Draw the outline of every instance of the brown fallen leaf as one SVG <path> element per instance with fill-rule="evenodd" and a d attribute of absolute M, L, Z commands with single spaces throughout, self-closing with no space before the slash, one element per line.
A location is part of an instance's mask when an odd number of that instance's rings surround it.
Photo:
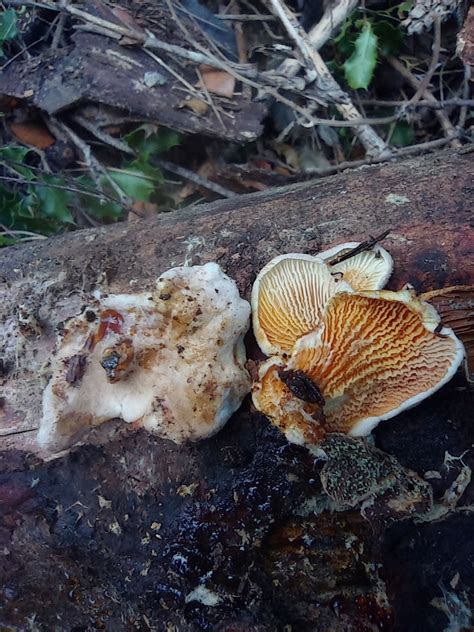
<path fill-rule="evenodd" d="M 46 149 L 55 143 L 55 138 L 52 136 L 44 125 L 37 123 L 25 122 L 27 123 L 10 123 L 10 131 L 21 143 L 35 147 L 39 149 Z"/>
<path fill-rule="evenodd" d="M 141 221 L 141 220 L 153 217 L 158 213 L 158 207 L 155 203 L 140 201 L 135 201 L 132 205 L 132 211 L 128 215 L 128 221 L 133 222 Z"/>
<path fill-rule="evenodd" d="M 207 103 L 201 99 L 197 98 L 191 98 L 183 101 L 179 104 L 179 108 L 187 108 L 191 110 L 196 114 L 200 116 L 204 116 L 207 112 L 209 107 Z"/>
<path fill-rule="evenodd" d="M 200 70 L 202 81 L 197 82 L 200 86 L 204 85 L 208 92 L 220 96 L 230 98 L 233 96 L 236 82 L 234 77 L 225 71 L 217 70 L 216 69 L 206 65 L 201 65 Z"/>

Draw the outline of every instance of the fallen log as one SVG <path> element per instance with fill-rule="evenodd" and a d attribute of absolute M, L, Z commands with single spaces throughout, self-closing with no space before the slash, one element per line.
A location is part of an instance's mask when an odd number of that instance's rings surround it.
<path fill-rule="evenodd" d="M 158 275 L 171 266 L 217 261 L 238 284 L 241 294 L 247 299 L 256 273 L 271 257 L 288 251 L 314 253 L 341 242 L 360 240 L 389 229 L 385 244 L 397 264 L 389 287 L 397 289 L 409 281 L 419 292 L 474 283 L 472 204 L 472 152 L 444 152 L 407 161 L 364 168 L 325 179 L 200 206 L 139 223 L 117 225 L 73 233 L 1 251 L 2 415 L 0 422 L 0 550 L 0 575 L 6 596 L 0 607 L 0 626 L 21 630 L 29 618 L 46 629 L 75 629 L 276 630 L 292 624 L 296 629 L 331 630 L 369 629 L 440 630 L 450 621 L 445 592 L 455 596 L 468 610 L 474 596 L 471 543 L 461 535 L 474 527 L 469 507 L 474 491 L 468 480 L 473 458 L 472 396 L 462 375 L 415 409 L 383 424 L 375 431 L 376 445 L 431 482 L 438 501 L 457 475 L 465 507 L 447 512 L 438 530 L 430 523 L 400 522 L 388 528 L 387 501 L 393 508 L 398 492 L 381 480 L 382 495 L 375 494 L 370 526 L 354 508 L 332 514 L 321 492 L 317 466 L 303 447 L 291 446 L 246 404 L 216 437 L 198 444 L 179 446 L 142 432 L 118 435 L 103 446 L 83 446 L 49 463 L 34 444 L 44 385 L 43 368 L 54 344 L 57 323 L 78 312 L 92 291 L 127 292 L 150 289 Z"/>

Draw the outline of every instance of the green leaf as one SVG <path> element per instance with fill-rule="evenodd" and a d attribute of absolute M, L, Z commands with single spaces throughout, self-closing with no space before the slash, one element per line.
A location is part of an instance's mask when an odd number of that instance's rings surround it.
<path fill-rule="evenodd" d="M 351 56 L 344 64 L 344 71 L 346 80 L 351 88 L 356 89 L 366 89 L 372 80 L 377 59 L 377 37 L 374 32 L 370 22 L 366 22 L 361 32 L 356 39 L 354 52 Z"/>
<path fill-rule="evenodd" d="M 0 247 L 4 247 L 13 245 L 18 244 L 20 240 L 0 234 Z"/>
<path fill-rule="evenodd" d="M 378 39 L 379 49 L 383 56 L 396 55 L 399 51 L 403 41 L 403 34 L 400 29 L 395 26 L 391 23 L 385 20 L 381 20 L 379 21 L 375 21 L 373 25 L 374 31 Z"/>
<path fill-rule="evenodd" d="M 404 19 L 403 18 L 407 12 L 408 13 L 412 8 L 413 6 L 413 0 L 406 0 L 397 6 L 397 14 L 400 19 Z"/>
<path fill-rule="evenodd" d="M 35 175 L 29 167 L 25 165 L 27 155 L 31 152 L 31 149 L 22 146 L 10 145 L 6 145 L 0 148 L 0 162 L 4 162 L 23 177 L 28 180 L 34 180 Z"/>
<path fill-rule="evenodd" d="M 407 146 L 413 144 L 414 140 L 414 134 L 413 130 L 407 123 L 402 121 L 397 124 L 391 136 L 390 140 L 390 144 L 396 147 L 402 147 Z"/>
<path fill-rule="evenodd" d="M 6 41 L 14 39 L 18 33 L 17 20 L 17 15 L 14 9 L 5 9 L 0 14 L 0 44 Z"/>
<path fill-rule="evenodd" d="M 74 223 L 74 220 L 68 208 L 69 198 L 68 191 L 48 185 L 66 186 L 63 180 L 54 176 L 44 175 L 42 178 L 42 184 L 36 187 L 35 191 L 40 202 L 40 211 L 44 216 L 62 223 Z"/>
<path fill-rule="evenodd" d="M 142 171 L 135 169 L 131 169 L 126 171 L 114 171 L 109 172 L 111 177 L 127 195 L 137 200 L 144 201 L 149 201 L 150 196 L 155 188 L 154 182 Z"/>
<path fill-rule="evenodd" d="M 155 133 L 149 133 L 150 126 L 144 125 L 131 132 L 125 138 L 130 147 L 136 152 L 138 157 L 147 162 L 152 156 L 156 156 L 169 150 L 180 143 L 180 137 L 178 133 L 172 130 L 165 128 L 161 128 Z"/>

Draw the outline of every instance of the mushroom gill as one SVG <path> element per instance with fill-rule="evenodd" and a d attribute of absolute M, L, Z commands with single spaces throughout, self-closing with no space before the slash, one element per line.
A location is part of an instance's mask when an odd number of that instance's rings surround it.
<path fill-rule="evenodd" d="M 302 336 L 314 330 L 319 324 L 322 312 L 331 296 L 342 291 L 351 292 L 350 286 L 340 279 L 340 275 L 332 275 L 330 269 L 321 259 L 308 255 L 295 253 L 276 257 L 265 266 L 258 275 L 252 289 L 253 328 L 258 345 L 266 355 L 287 354 L 291 352 L 296 341 Z"/>
<path fill-rule="evenodd" d="M 383 288 L 392 274 L 394 264 L 391 255 L 383 248 L 378 244 L 338 263 L 337 259 L 342 256 L 361 245 L 359 242 L 348 242 L 337 246 L 318 254 L 317 257 L 323 260 L 329 265 L 333 273 L 341 273 L 345 282 L 347 282 L 355 291 L 362 291 L 379 290 Z"/>
<path fill-rule="evenodd" d="M 415 405 L 436 391 L 452 377 L 461 363 L 464 353 L 462 344 L 450 329 L 445 327 L 438 330 L 439 318 L 432 307 L 416 298 L 412 290 L 407 289 L 397 292 L 379 292 L 337 295 L 330 300 L 318 330 L 300 339 L 288 365 L 289 369 L 302 371 L 316 384 L 325 400 L 323 411 L 325 418 L 324 425 L 326 432 L 342 432 L 356 436 L 366 435 L 383 419 L 388 419 Z"/>
<path fill-rule="evenodd" d="M 252 294 L 253 323 L 257 341 L 261 349 L 271 357 L 259 369 L 259 379 L 252 385 L 252 396 L 255 407 L 271 419 L 292 442 L 318 445 L 326 433 L 341 432 L 357 436 L 368 434 L 383 419 L 387 419 L 416 404 L 436 391 L 452 377 L 463 359 L 464 347 L 450 328 L 441 326 L 439 316 L 433 307 L 418 298 L 410 286 L 398 292 L 380 291 L 355 291 L 355 287 L 382 287 L 392 270 L 392 259 L 386 251 L 377 247 L 331 267 L 318 257 L 291 254 L 278 257 L 268 264 L 258 276 Z M 359 244 L 348 243 L 321 254 L 327 260 Z M 338 280 L 332 270 L 343 272 L 344 280 Z"/>
<path fill-rule="evenodd" d="M 211 435 L 218 431 L 237 408 L 250 388 L 250 379 L 244 367 L 245 357 L 243 337 L 249 325 L 250 305 L 240 297 L 235 282 L 225 275 L 215 262 L 202 266 L 174 268 L 166 272 L 159 278 L 154 292 L 125 295 L 111 295 L 95 300 L 79 315 L 66 322 L 51 361 L 52 375 L 43 396 L 43 416 L 38 437 L 41 446 L 51 451 L 61 450 L 82 439 L 90 429 L 116 417 L 179 443 L 185 440 L 197 440 Z"/>

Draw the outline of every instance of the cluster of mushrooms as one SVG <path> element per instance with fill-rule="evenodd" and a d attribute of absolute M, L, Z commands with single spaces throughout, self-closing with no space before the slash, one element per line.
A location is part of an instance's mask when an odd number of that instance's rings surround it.
<path fill-rule="evenodd" d="M 377 245 L 352 257 L 345 258 L 357 249 L 358 243 L 347 243 L 316 255 L 290 254 L 276 257 L 258 275 L 252 291 L 253 328 L 260 349 L 270 358 L 260 366 L 258 380 L 253 384 L 252 395 L 255 406 L 283 431 L 289 440 L 299 444 L 318 445 L 328 433 L 340 432 L 354 436 L 367 435 L 383 419 L 388 419 L 415 405 L 436 391 L 454 375 L 464 356 L 463 346 L 451 329 L 441 325 L 439 315 L 431 305 L 419 299 L 409 285 L 398 292 L 382 290 L 393 271 L 393 260 L 387 251 Z"/>
<path fill-rule="evenodd" d="M 250 305 L 239 296 L 237 286 L 214 262 L 201 266 L 173 268 L 160 276 L 153 292 L 128 295 L 108 295 L 95 298 L 79 315 L 64 323 L 50 366 L 50 379 L 43 396 L 43 417 L 38 438 L 42 448 L 56 453 L 82 440 L 92 428 L 116 418 L 178 443 L 203 439 L 220 430 L 251 389 L 254 406 L 283 431 L 289 441 L 316 447 L 328 433 L 338 432 L 358 436 L 368 434 L 381 419 L 387 419 L 431 395 L 454 375 L 464 356 L 463 346 L 451 329 L 442 326 L 435 308 L 418 298 L 410 287 L 394 292 L 382 290 L 394 268 L 391 256 L 380 245 L 356 254 L 359 243 L 348 243 L 314 256 L 293 253 L 276 257 L 259 273 L 252 291 L 253 330 L 258 344 L 268 359 L 259 365 L 258 377 L 252 384 L 245 366 L 246 358 L 243 339 L 249 325 Z"/>

